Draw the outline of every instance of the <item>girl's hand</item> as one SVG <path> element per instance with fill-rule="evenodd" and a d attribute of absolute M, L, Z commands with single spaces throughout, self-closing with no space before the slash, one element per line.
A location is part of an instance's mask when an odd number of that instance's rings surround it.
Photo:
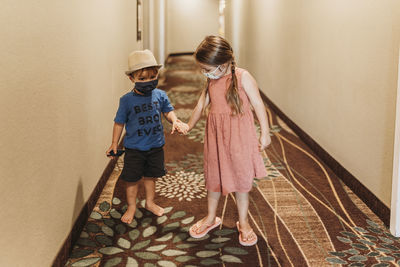
<path fill-rule="evenodd" d="M 185 123 L 182 122 L 180 125 L 179 129 L 178 130 L 180 133 L 186 135 L 188 133 L 189 129 L 189 125 Z"/>
<path fill-rule="evenodd" d="M 267 147 L 268 146 L 269 146 L 271 142 L 271 138 L 269 134 L 265 135 L 260 136 L 259 143 L 259 150 L 260 152 L 264 151 Z"/>
<path fill-rule="evenodd" d="M 189 129 L 189 125 L 185 123 L 181 122 L 180 122 L 178 126 L 178 129 L 179 133 L 186 135 L 188 133 Z"/>
<path fill-rule="evenodd" d="M 111 158 L 113 159 L 117 158 L 115 156 L 111 156 L 109 155 L 112 149 L 113 150 L 115 155 L 117 153 L 117 149 L 118 145 L 113 143 L 110 147 L 106 152 L 106 156 Z"/>

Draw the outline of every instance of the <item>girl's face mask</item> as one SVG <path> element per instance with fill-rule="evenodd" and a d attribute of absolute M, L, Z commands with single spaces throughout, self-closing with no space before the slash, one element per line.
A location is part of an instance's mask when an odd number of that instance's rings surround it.
<path fill-rule="evenodd" d="M 216 70 L 220 70 L 220 66 L 222 65 L 218 65 L 213 71 L 208 72 L 204 72 L 204 70 L 202 70 L 202 72 L 207 78 L 212 79 L 218 79 L 221 77 L 221 73 L 220 75 L 216 75 L 214 74 L 218 71 Z"/>

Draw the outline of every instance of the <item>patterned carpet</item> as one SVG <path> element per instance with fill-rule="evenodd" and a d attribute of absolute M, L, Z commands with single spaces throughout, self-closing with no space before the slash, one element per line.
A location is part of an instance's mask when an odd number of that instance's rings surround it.
<path fill-rule="evenodd" d="M 238 217 L 234 193 L 221 198 L 218 213 L 224 224 L 200 240 L 190 238 L 187 232 L 190 225 L 206 215 L 206 194 L 204 183 L 202 165 L 203 138 L 205 119 L 201 119 L 195 128 L 186 136 L 169 134 L 170 125 L 164 121 L 166 132 L 166 162 L 169 173 L 157 181 L 156 190 L 158 195 L 155 201 L 167 210 L 164 216 L 157 217 L 144 210 L 143 187 L 138 200 L 139 208 L 132 223 L 128 225 L 121 223 L 120 218 L 126 208 L 125 193 L 122 185 L 118 180 L 124 157 L 120 158 L 65 266 L 187 266 L 284 266 L 398 266 L 400 262 L 400 240 L 392 236 L 375 214 L 343 184 L 285 124 L 267 107 L 272 143 L 263 155 L 268 176 L 254 181 L 254 187 L 250 194 L 250 207 L 249 212 L 251 223 L 259 238 L 258 245 L 251 247 L 242 247 L 239 243 L 235 223 Z M 180 119 L 187 121 L 205 83 L 203 76 L 196 67 L 191 56 L 169 57 L 158 87 L 167 91 Z"/>

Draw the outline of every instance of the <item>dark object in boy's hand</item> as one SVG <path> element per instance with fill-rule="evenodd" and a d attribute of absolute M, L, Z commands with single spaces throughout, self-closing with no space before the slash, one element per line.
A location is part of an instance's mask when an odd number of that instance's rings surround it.
<path fill-rule="evenodd" d="M 126 150 L 122 150 L 118 149 L 116 155 L 112 149 L 107 156 L 117 156 L 117 157 L 122 155 L 125 151 Z"/>

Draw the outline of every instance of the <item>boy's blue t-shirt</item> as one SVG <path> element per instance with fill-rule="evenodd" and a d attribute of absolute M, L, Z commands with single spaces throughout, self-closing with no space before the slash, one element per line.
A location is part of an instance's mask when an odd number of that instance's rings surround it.
<path fill-rule="evenodd" d="M 161 120 L 162 113 L 166 113 L 174 110 L 166 93 L 159 89 L 153 89 L 150 95 L 145 95 L 145 96 L 137 94 L 133 91 L 126 94 L 120 98 L 119 107 L 114 120 L 116 123 L 125 124 L 126 134 L 124 141 L 124 145 L 126 148 L 137 149 L 142 151 L 146 151 L 152 148 L 160 147 L 165 144 L 165 139 L 163 131 L 163 126 Z"/>

